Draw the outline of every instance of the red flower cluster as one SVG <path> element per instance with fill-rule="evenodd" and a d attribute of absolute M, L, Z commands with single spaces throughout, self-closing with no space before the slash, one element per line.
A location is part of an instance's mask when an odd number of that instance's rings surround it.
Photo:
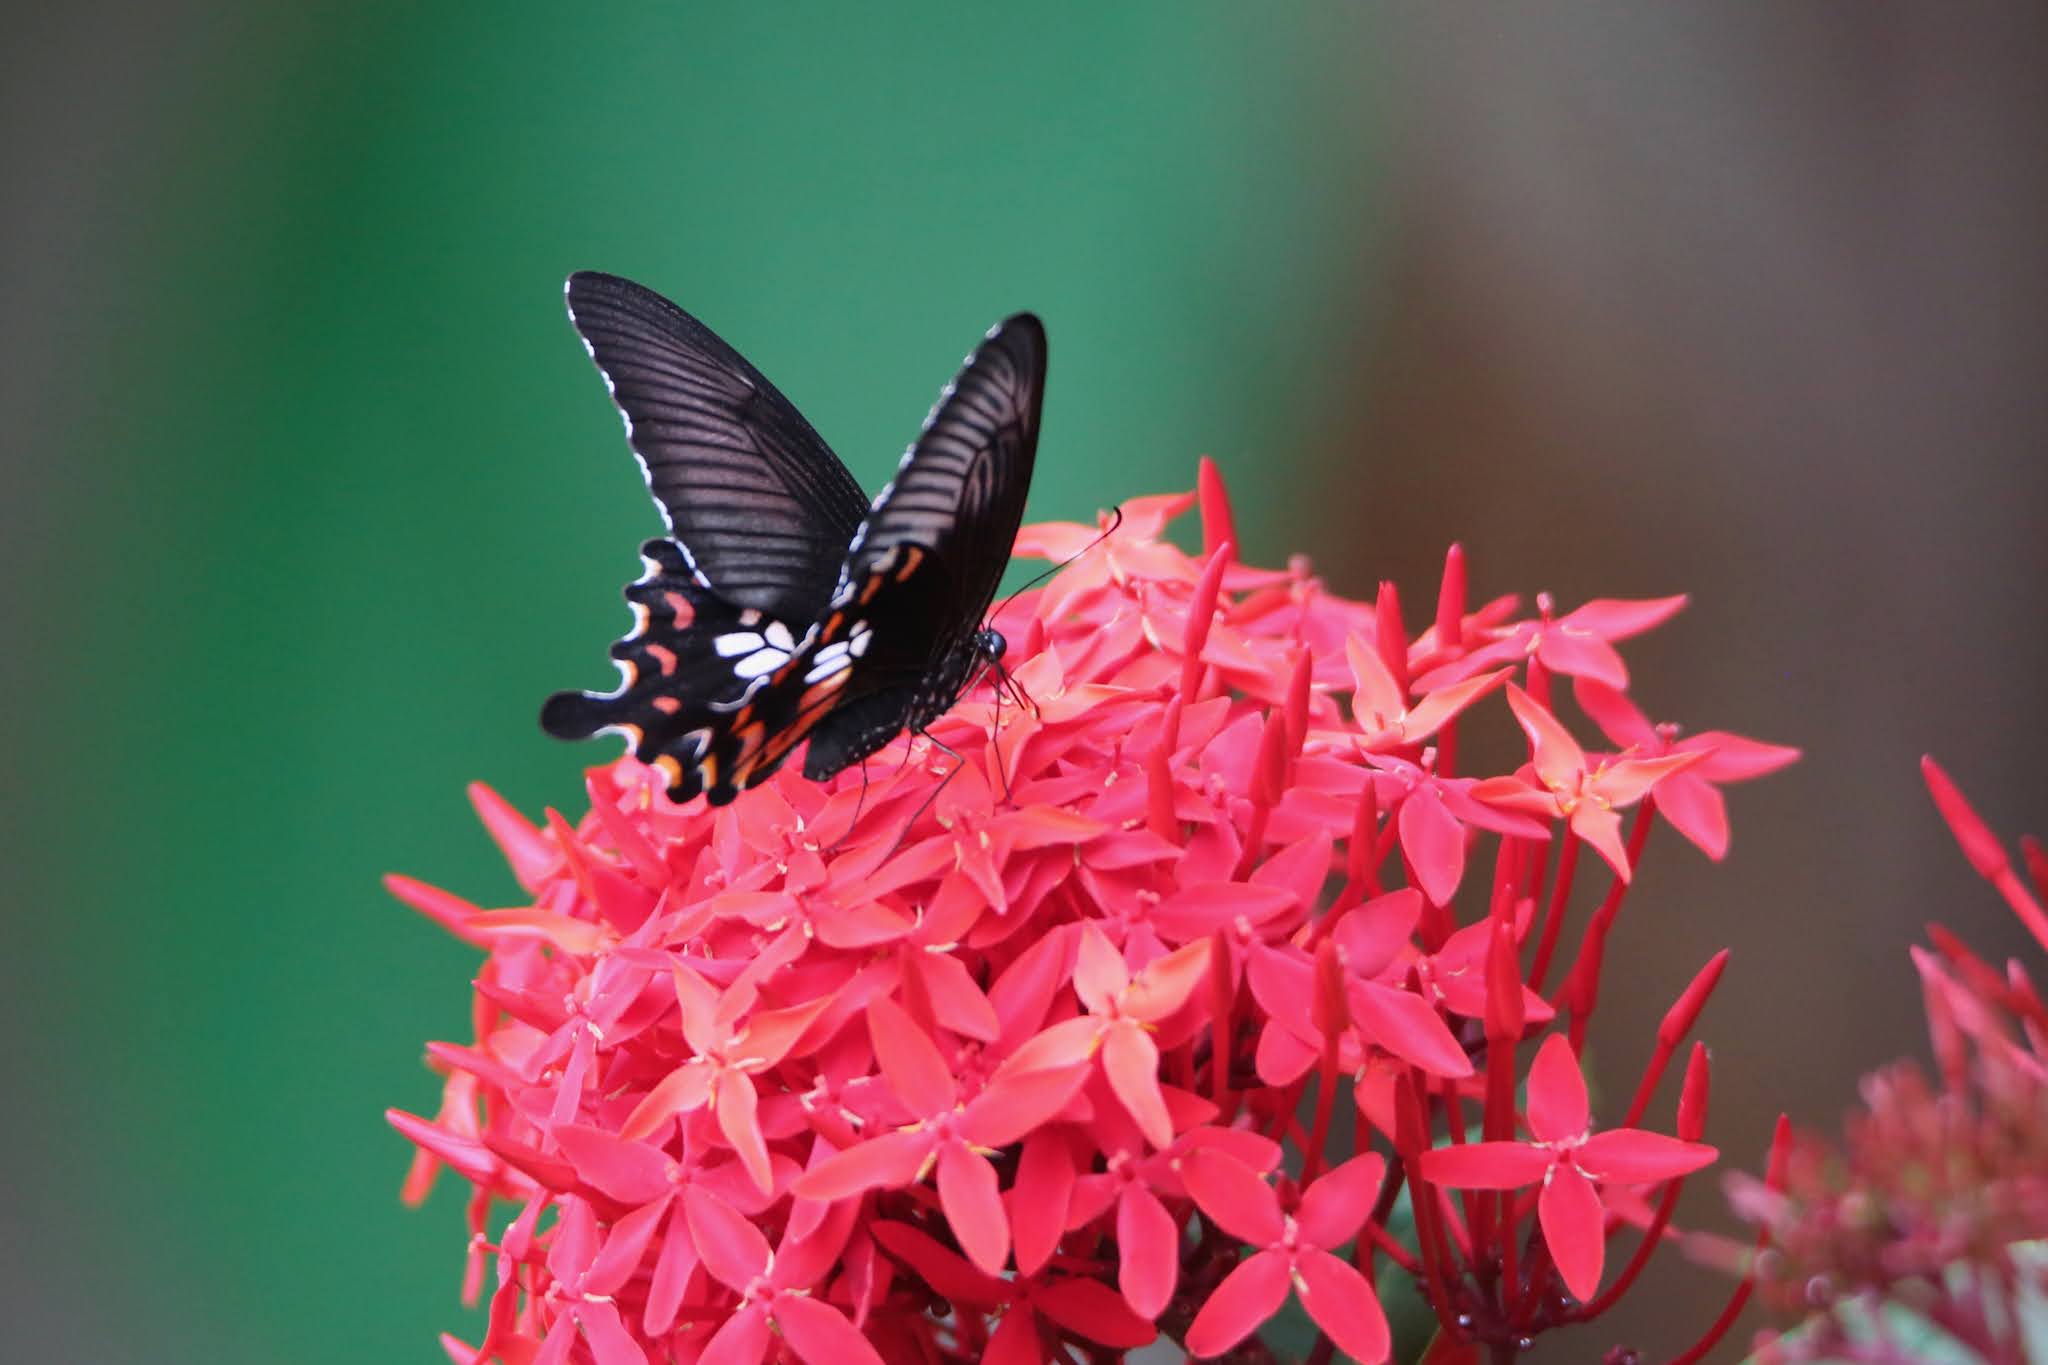
<path fill-rule="evenodd" d="M 1802 1320 L 1797 1331 L 1764 1337 L 1757 1359 L 1781 1363 L 1870 1358 L 1874 1344 L 1891 1358 L 1966 1359 L 2021 1365 L 2038 1353 L 2043 1302 L 2048 1302 L 2048 1259 L 2040 1250 L 2048 1232 L 2048 1010 L 2021 962 L 1995 968 L 1936 923 L 1930 949 L 1913 949 L 1940 1078 L 1934 1083 L 1914 1063 L 1896 1063 L 1864 1078 L 1861 1109 L 1850 1117 L 1842 1141 L 1801 1133 L 1788 1144 L 1769 1183 L 1731 1176 L 1734 1207 L 1761 1227 L 1772 1248 L 1757 1270 L 1764 1296 L 1778 1310 Z M 2021 840 L 2025 875 L 1932 759 L 1922 769 L 1934 800 L 1976 871 L 1995 886 L 2038 943 L 2048 949 L 2048 858 L 2033 839 Z"/>
<path fill-rule="evenodd" d="M 428 1048 L 446 1088 L 436 1117 L 390 1116 L 419 1149 L 405 1193 L 418 1200 L 443 1165 L 473 1184 L 470 1294 L 496 1272 L 485 1341 L 444 1343 L 458 1363 L 1109 1361 L 1165 1332 L 1196 1354 L 1272 1359 L 1254 1335 L 1291 1295 L 1325 1336 L 1313 1358 L 1385 1359 L 1391 1334 L 1373 1283 L 1381 1259 L 1411 1274 L 1440 1322 L 1439 1351 L 1497 1347 L 1605 1310 L 1661 1238 L 1679 1179 L 1705 1165 L 1706 1055 L 1692 1052 L 1673 1138 L 1637 1127 L 1720 972 L 1718 957 L 1671 1011 L 1633 1104 L 1620 1125 L 1594 1132 L 1577 1057 L 1598 998 L 1602 952 L 1664 795 L 1680 832 L 1717 858 L 1728 840 L 1718 784 L 1763 774 L 1796 754 L 1723 735 L 1678 741 L 1634 710 L 1615 643 L 1669 618 L 1683 601 L 1602 602 L 1522 620 L 1511 597 L 1467 608 L 1462 554 L 1452 550 L 1432 625 L 1411 639 L 1390 584 L 1368 605 L 1333 596 L 1300 562 L 1280 572 L 1240 564 L 1221 483 L 1205 463 L 1199 493 L 1134 501 L 1114 535 L 1076 524 L 1026 528 L 1018 553 L 1074 563 L 1001 614 L 1025 708 L 977 688 L 933 728 L 959 764 L 921 737 L 824 786 L 784 772 L 728 808 L 671 805 L 650 771 L 624 760 L 589 774 L 590 814 L 535 828 L 482 788 L 475 799 L 531 903 L 492 911 L 401 877 L 392 890 L 488 956 L 475 982 L 474 1039 Z M 1506 775 L 1456 772 L 1456 734 L 1480 704 L 1527 736 L 1529 761 Z M 1613 871 L 1603 897 L 1563 958 L 1582 844 Z M 1619 752 L 1588 753 L 1551 708 L 1558 673 Z M 1199 496 L 1206 549 L 1191 557 L 1160 536 Z M 1605 1244 L 1629 1220 L 1650 1225 L 1626 1269 L 1604 1276 Z M 1389 1232 L 1404 1187 L 1412 1197 L 1414 1237 Z M 1529 1045 L 1527 1105 L 1515 1096 Z M 517 1211 L 493 1232 L 495 1200 Z"/>

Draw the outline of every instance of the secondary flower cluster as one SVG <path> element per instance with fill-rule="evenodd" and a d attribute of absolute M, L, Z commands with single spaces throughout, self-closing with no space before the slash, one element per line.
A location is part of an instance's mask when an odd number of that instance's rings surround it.
<path fill-rule="evenodd" d="M 1393 1347 L 1374 1276 L 1388 1262 L 1410 1277 L 1438 1321 L 1440 1352 L 1496 1347 L 1605 1311 L 1662 1238 L 1680 1179 L 1705 1165 L 1706 1051 L 1692 1047 L 1671 1137 L 1640 1126 L 1723 966 L 1711 961 L 1663 1022 L 1654 1058 L 1620 1124 L 1596 1132 L 1579 1068 L 1603 956 L 1657 809 L 1714 858 L 1729 839 L 1720 786 L 1782 766 L 1795 752 L 1716 733 L 1682 739 L 1636 710 L 1616 643 L 1665 621 L 1684 600 L 1604 601 L 1524 617 L 1511 597 L 1468 607 L 1462 553 L 1451 551 L 1432 624 L 1412 638 L 1390 584 L 1369 604 L 1334 596 L 1300 561 L 1283 571 L 1240 564 L 1223 486 L 1205 462 L 1198 493 L 1133 501 L 1112 534 L 1072 523 L 1025 528 L 1018 553 L 1071 564 L 1001 612 L 1019 706 L 980 686 L 932 728 L 824 786 L 802 781 L 795 764 L 724 810 L 668 803 L 656 773 L 624 760 L 589 773 L 589 813 L 533 825 L 481 787 L 475 801 L 528 899 L 490 911 L 403 877 L 397 896 L 481 950 L 470 1041 L 428 1047 L 445 1087 L 438 1114 L 389 1116 L 418 1149 L 406 1196 L 418 1200 L 444 1166 L 472 1184 L 469 1296 L 495 1283 L 483 1342 L 443 1341 L 456 1362 L 1112 1361 L 1163 1332 L 1195 1355 L 1273 1360 L 1255 1334 L 1293 1297 L 1323 1336 L 1313 1357 L 1381 1361 Z M 1458 730 L 1484 718 L 1526 748 L 1513 771 L 1471 777 L 1456 770 Z M 1557 716 L 1560 676 L 1612 749 L 1588 751 Z M 1167 522 L 1200 500 L 1204 551 L 1191 556 L 1161 537 Z M 1628 1264 L 1608 1274 L 1607 1242 L 1630 1222 L 1646 1229 Z M 1581 880 L 1605 885 L 1589 917 L 1573 913 Z"/>
<path fill-rule="evenodd" d="M 1930 927 L 1932 947 L 1913 950 L 1939 1073 L 1936 1083 L 1912 1063 L 1896 1063 L 1864 1079 L 1861 1110 L 1851 1116 L 1842 1142 L 1804 1133 L 1791 1142 L 1771 1186 L 1731 1177 L 1735 1207 L 1765 1230 L 1773 1249 L 1760 1263 L 1759 1283 L 1773 1307 L 1805 1319 L 1798 1331 L 1767 1338 L 1757 1359 L 1770 1362 L 1957 1357 L 2019 1365 L 2037 1351 L 2044 1303 L 2048 1303 L 2048 1151 L 2048 1011 L 2021 962 L 1994 968 L 1938 923 Z M 2021 840 L 2025 876 L 1936 763 L 1922 760 L 1928 786 L 1968 859 L 1997 889 L 2037 942 L 2048 949 L 2048 858 L 2033 839 Z"/>

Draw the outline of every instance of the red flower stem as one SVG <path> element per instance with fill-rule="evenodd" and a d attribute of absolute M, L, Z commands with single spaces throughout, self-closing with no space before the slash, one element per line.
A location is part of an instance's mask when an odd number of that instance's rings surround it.
<path fill-rule="evenodd" d="M 1522 896 L 1533 900 L 1539 894 L 1548 874 L 1552 846 L 1555 841 L 1554 836 L 1546 835 L 1545 837 L 1526 841 L 1530 844 L 1532 855 L 1526 860 Z"/>
<path fill-rule="evenodd" d="M 1306 1149 L 1300 1182 L 1305 1187 L 1314 1181 L 1321 1171 L 1324 1159 L 1324 1149 L 1333 1112 L 1338 1066 L 1336 1037 L 1329 1037 L 1326 1042 L 1318 1072 L 1317 1100 L 1312 1129 Z"/>
<path fill-rule="evenodd" d="M 1483 1247 L 1491 1243 L 1494 1221 L 1494 1193 L 1489 1191 L 1460 1190 L 1459 1198 L 1464 1210 L 1465 1223 L 1470 1227 L 1474 1244 Z M 1456 1080 L 1445 1077 L 1441 1082 L 1444 1110 L 1451 1143 L 1460 1146 L 1467 1141 L 1466 1123 Z"/>
<path fill-rule="evenodd" d="M 1694 1365 L 1718 1344 L 1732 1326 L 1754 1292 L 1756 1276 L 1755 1261 L 1769 1244 L 1769 1229 L 1767 1224 L 1759 1229 L 1750 1265 L 1723 1310 L 1700 1339 L 1671 1361 L 1669 1365 Z M 1793 1130 L 1787 1115 L 1781 1113 L 1776 1124 L 1766 1176 L 1766 1187 L 1773 1193 L 1782 1193 L 1785 1188 Z"/>
<path fill-rule="evenodd" d="M 1370 1263 L 1372 1256 L 1368 1248 L 1382 1252 L 1405 1272 L 1420 1277 L 1424 1273 L 1421 1263 L 1384 1228 L 1382 1215 L 1365 1224 L 1365 1235 L 1359 1238 L 1354 1251 L 1354 1262 L 1370 1281 L 1372 1275 Z"/>
<path fill-rule="evenodd" d="M 1576 964 L 1551 1002 L 1553 1009 L 1569 1009 L 1572 1016 L 1568 1034 L 1575 1052 L 1583 1052 L 1586 1030 L 1597 1005 L 1600 973 L 1602 969 L 1605 943 L 1631 884 L 1617 877 L 1589 922 Z M 1653 798 L 1645 796 L 1632 823 L 1626 853 L 1630 867 L 1638 866 L 1653 823 L 1654 809 Z"/>
<path fill-rule="evenodd" d="M 1675 1209 L 1684 1181 L 1682 1177 L 1666 1183 L 1658 1205 L 1640 1243 L 1621 1273 L 1592 1301 L 1584 1305 L 1573 1315 L 1576 1320 L 1590 1320 L 1603 1314 L 1626 1293 L 1640 1275 L 1659 1246 Z"/>
<path fill-rule="evenodd" d="M 1430 1303 L 1437 1316 L 1442 1330 L 1455 1335 L 1461 1332 L 1451 1299 L 1450 1284 L 1457 1274 L 1443 1224 L 1434 1186 L 1418 1178 L 1411 1182 L 1411 1207 L 1414 1213 L 1418 1239 Z"/>
<path fill-rule="evenodd" d="M 1564 913 L 1575 877 L 1580 841 L 1567 836 L 1558 863 L 1556 880 L 1545 906 L 1537 951 L 1527 979 L 1532 990 L 1542 993 L 1544 981 L 1549 971 L 1564 919 Z"/>

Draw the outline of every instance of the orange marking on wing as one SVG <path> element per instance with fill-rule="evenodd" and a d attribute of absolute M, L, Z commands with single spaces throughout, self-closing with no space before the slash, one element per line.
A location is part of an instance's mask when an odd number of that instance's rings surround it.
<path fill-rule="evenodd" d="M 871 574 L 864 583 L 859 595 L 859 603 L 864 606 L 868 604 L 879 590 L 885 580 L 883 575 L 877 574 Z"/>
<path fill-rule="evenodd" d="M 694 618 L 694 609 L 687 598 L 680 593 L 671 590 L 663 592 L 663 597 L 671 612 L 674 626 L 680 629 L 691 624 Z"/>
<path fill-rule="evenodd" d="M 829 710 L 822 703 L 845 684 L 848 674 L 843 670 L 823 679 L 805 690 L 799 699 L 796 720 L 766 742 L 760 761 L 769 764 L 778 763 L 823 720 Z"/>
<path fill-rule="evenodd" d="M 682 773 L 680 761 L 673 755 L 663 754 L 654 759 L 654 765 L 666 773 L 669 779 L 668 785 L 672 788 L 682 785 Z"/>
<path fill-rule="evenodd" d="M 671 715 L 677 714 L 682 708 L 682 702 L 674 696 L 659 695 L 650 699 L 650 704 L 657 710 L 664 714 Z"/>
<path fill-rule="evenodd" d="M 658 662 L 662 676 L 669 676 L 673 674 L 678 662 L 676 654 L 666 647 L 654 642 L 643 642 L 643 648 Z"/>
<path fill-rule="evenodd" d="M 925 555 L 923 547 L 912 545 L 902 546 L 904 552 L 903 561 L 893 573 L 894 581 L 904 582 L 921 562 Z"/>
<path fill-rule="evenodd" d="M 766 728 L 757 723 L 735 725 L 734 736 L 739 742 L 739 751 L 734 763 L 731 781 L 734 786 L 745 787 L 758 766 Z"/>

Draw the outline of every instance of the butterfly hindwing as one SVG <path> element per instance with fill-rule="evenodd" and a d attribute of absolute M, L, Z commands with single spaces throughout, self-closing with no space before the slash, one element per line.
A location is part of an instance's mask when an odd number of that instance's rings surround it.
<path fill-rule="evenodd" d="M 568 279 L 566 295 L 570 316 L 626 422 L 628 438 L 672 534 L 701 579 L 733 604 L 792 620 L 815 621 L 836 583 L 848 544 L 868 507 L 860 486 L 800 413 L 749 363 L 700 322 L 653 291 L 616 276 L 581 271 Z"/>
<path fill-rule="evenodd" d="M 656 539 L 642 546 L 648 572 L 625 590 L 637 620 L 633 631 L 610 648 L 621 673 L 621 686 L 614 693 L 562 692 L 551 697 L 542 712 L 543 729 L 561 739 L 582 739 L 606 730 L 623 735 L 636 757 L 666 772 L 670 797 L 681 802 L 701 792 L 721 806 L 771 773 L 827 710 L 846 677 L 842 670 L 814 670 L 810 625 L 793 625 L 755 609 L 736 607 L 699 583 L 684 554 L 671 540 Z"/>

